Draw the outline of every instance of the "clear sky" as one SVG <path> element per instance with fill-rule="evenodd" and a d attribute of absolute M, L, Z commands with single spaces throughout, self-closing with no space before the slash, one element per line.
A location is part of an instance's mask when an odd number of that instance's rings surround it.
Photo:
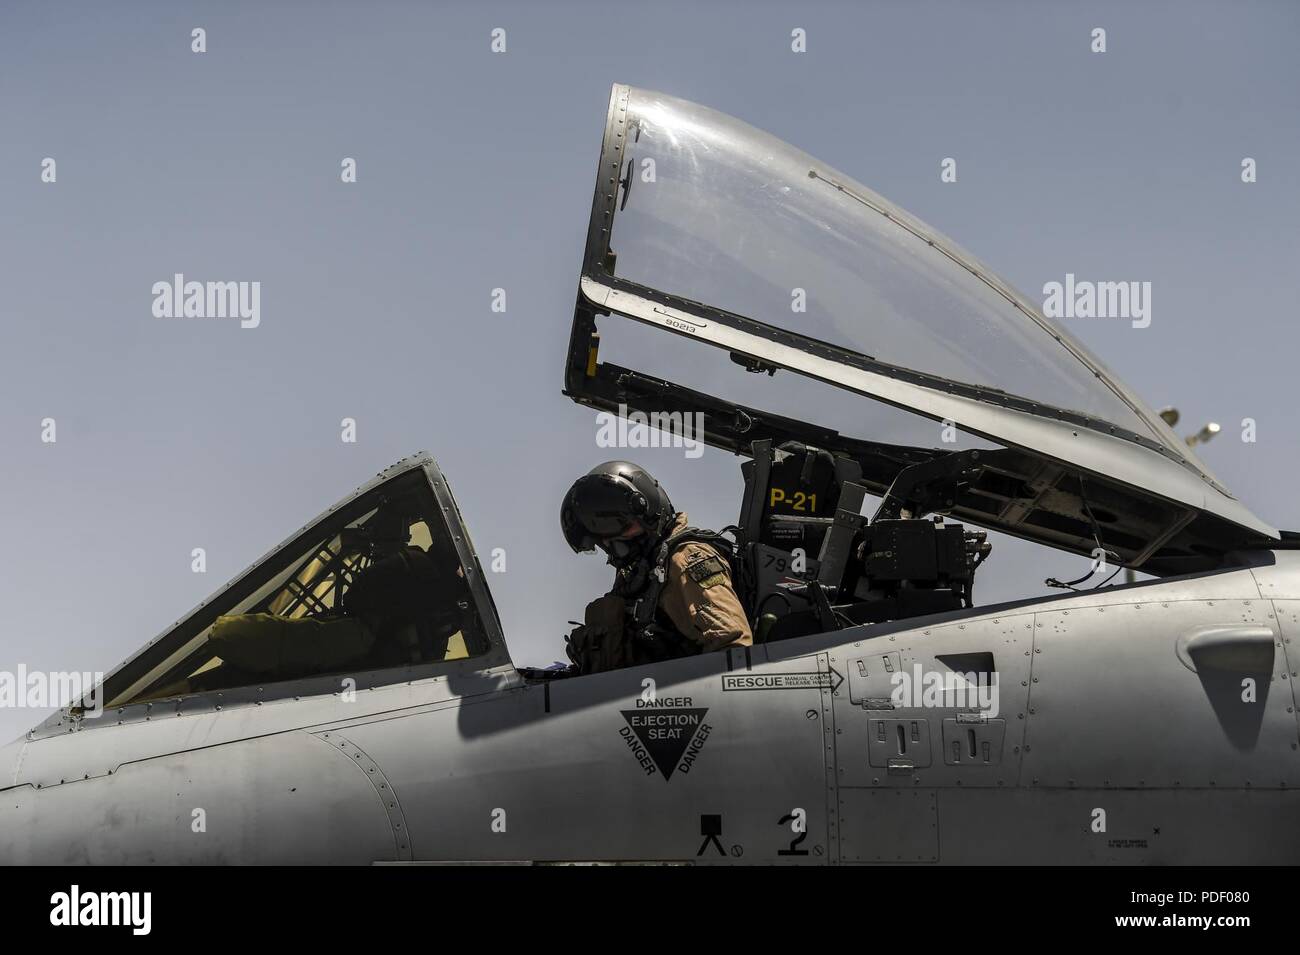
<path fill-rule="evenodd" d="M 1300 6 L 1293 3 L 795 3 L 33 2 L 0 7 L 0 518 L 6 547 L 0 575 L 0 669 L 109 670 L 291 532 L 384 467 L 419 448 L 432 451 L 449 477 L 480 553 L 505 548 L 507 572 L 490 577 L 516 663 L 545 664 L 560 656 L 565 623 L 609 583 L 600 559 L 570 555 L 558 530 L 558 502 L 573 478 L 612 454 L 597 446 L 595 416 L 561 396 L 562 369 L 609 85 L 621 81 L 707 104 L 782 137 L 868 185 L 955 239 L 1032 297 L 1063 276 L 1152 282 L 1152 324 L 1066 319 L 1067 325 L 1152 405 L 1178 404 L 1186 431 L 1214 418 L 1225 431 L 1201 453 L 1209 466 L 1256 514 L 1279 527 L 1299 527 L 1300 424 L 1293 413 L 1300 253 Z M 639 452 L 698 525 L 734 521 L 740 502 L 738 459 L 724 453 Z M 163 321 L 152 316 L 152 286 L 179 271 L 194 279 L 261 282 L 261 323 Z M 983 602 L 1042 592 L 1044 576 L 1078 576 L 1081 559 L 1000 540 L 976 590 Z M 935 446 L 935 425 L 913 418 L 883 437 Z M 45 714 L 0 709 L 0 738 L 14 737 Z M 357 443 L 339 441 L 341 418 L 357 419 Z M 958 182 L 940 182 L 942 158 L 958 159 Z M 342 158 L 357 159 L 358 182 L 340 182 Z M 207 53 L 191 53 L 192 28 L 207 30 Z M 193 548 L 206 548 L 207 574 L 191 573 Z M 1257 160 L 1258 182 L 1241 182 L 1242 158 Z M 1107 52 L 1089 51 L 1094 27 L 1107 30 Z M 807 53 L 790 51 L 792 29 L 807 30 Z M 491 53 L 490 32 L 505 28 L 507 52 Z M 40 181 L 44 158 L 56 160 L 57 182 Z M 496 287 L 507 289 L 506 313 L 490 310 Z M 40 440 L 45 417 L 56 419 L 57 442 Z M 1245 417 L 1257 420 L 1257 441 L 1240 440 Z"/>

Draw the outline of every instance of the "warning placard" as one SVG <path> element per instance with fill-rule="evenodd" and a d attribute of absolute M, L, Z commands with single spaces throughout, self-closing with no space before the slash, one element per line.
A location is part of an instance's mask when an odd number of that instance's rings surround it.
<path fill-rule="evenodd" d="M 687 773 L 712 729 L 704 720 L 708 708 L 678 708 L 656 707 L 621 711 L 628 725 L 619 731 L 624 740 L 633 751 L 648 775 L 653 775 L 656 767 L 667 781 L 678 768 Z"/>
<path fill-rule="evenodd" d="M 722 676 L 722 686 L 724 690 L 766 690 L 835 689 L 842 679 L 834 670 L 830 672 L 777 673 L 740 673 L 726 674 Z"/>

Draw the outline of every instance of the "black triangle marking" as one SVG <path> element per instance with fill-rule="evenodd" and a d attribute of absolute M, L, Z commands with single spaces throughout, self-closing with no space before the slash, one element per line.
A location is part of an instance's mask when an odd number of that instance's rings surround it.
<path fill-rule="evenodd" d="M 670 778 L 686 748 L 703 722 L 708 708 L 669 708 L 647 707 L 641 709 L 621 711 L 623 716 L 666 780 Z"/>

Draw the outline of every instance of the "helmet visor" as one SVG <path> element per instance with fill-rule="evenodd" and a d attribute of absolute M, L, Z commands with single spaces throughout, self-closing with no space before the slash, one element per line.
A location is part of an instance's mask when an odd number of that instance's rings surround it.
<path fill-rule="evenodd" d="M 646 503 L 643 497 L 633 489 L 600 476 L 589 475 L 579 479 L 567 495 L 562 508 L 561 521 L 566 540 L 575 552 L 589 551 L 605 542 L 618 538 L 627 532 L 644 512 Z"/>

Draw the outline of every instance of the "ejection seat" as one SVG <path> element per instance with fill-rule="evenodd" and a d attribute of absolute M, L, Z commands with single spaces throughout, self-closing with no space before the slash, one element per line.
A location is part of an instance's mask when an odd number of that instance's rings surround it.
<path fill-rule="evenodd" d="M 924 518 L 937 491 L 940 502 L 955 495 L 954 487 L 978 452 L 958 452 L 902 469 L 870 520 L 862 512 L 868 493 L 858 461 L 795 441 L 774 448 L 768 439 L 751 444 L 752 459 L 741 466 L 746 486 L 738 528 L 742 602 L 749 613 L 756 643 L 969 607 L 973 574 L 989 551 L 984 532 L 968 532 L 959 524 Z"/>
<path fill-rule="evenodd" d="M 756 643 L 795 635 L 794 630 L 809 632 L 839 628 L 829 604 L 838 594 L 851 553 L 851 543 L 862 523 L 860 511 L 867 490 L 855 482 L 861 478 L 861 466 L 854 460 L 792 440 L 774 448 L 771 440 L 760 440 L 751 445 L 751 459 L 742 465 L 745 488 L 739 521 L 740 561 L 743 572 L 742 599 L 750 613 Z"/>

